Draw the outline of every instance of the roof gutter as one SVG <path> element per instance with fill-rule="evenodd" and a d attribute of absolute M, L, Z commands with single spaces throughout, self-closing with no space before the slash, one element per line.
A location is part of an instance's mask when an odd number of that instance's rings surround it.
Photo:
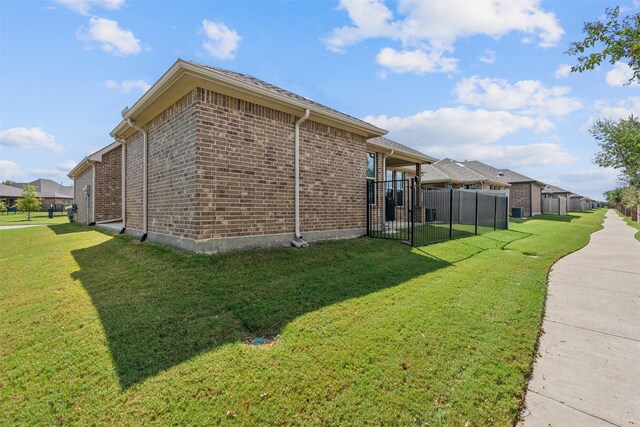
<path fill-rule="evenodd" d="M 147 164 L 148 138 L 148 134 L 143 128 L 136 126 L 134 122 L 131 118 L 127 118 L 127 124 L 131 127 L 141 132 L 143 136 L 143 207 L 143 234 L 140 239 L 140 242 L 144 242 L 146 240 L 148 231 L 148 187 L 147 183 L 148 175 Z"/>
<path fill-rule="evenodd" d="M 310 114 L 310 110 L 305 108 L 304 114 L 295 124 L 294 130 L 295 148 L 294 165 L 295 171 L 295 209 L 294 213 L 295 229 L 295 239 L 291 242 L 293 246 L 300 248 L 303 247 L 308 246 L 308 243 L 303 240 L 300 231 L 300 219 L 299 208 L 300 204 L 299 189 L 299 181 L 300 143 L 299 141 L 300 125 L 308 119 Z"/>

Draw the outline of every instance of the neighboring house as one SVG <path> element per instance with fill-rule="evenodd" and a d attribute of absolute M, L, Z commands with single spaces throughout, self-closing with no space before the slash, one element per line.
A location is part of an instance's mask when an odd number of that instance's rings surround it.
<path fill-rule="evenodd" d="M 478 161 L 466 161 L 460 163 L 486 176 L 499 181 L 510 184 L 509 208 L 511 214 L 513 208 L 523 208 L 523 216 L 530 216 L 540 214 L 542 210 L 542 189 L 545 184 L 541 182 L 516 172 L 509 169 L 499 169 Z"/>
<path fill-rule="evenodd" d="M 54 208 L 57 212 L 63 210 L 65 206 L 72 204 L 74 199 L 73 192 L 73 186 L 65 186 L 49 179 L 38 179 L 28 183 L 17 183 L 11 184 L 11 186 L 17 188 L 19 192 L 19 196 L 12 199 L 16 200 L 21 196 L 23 186 L 28 184 L 36 187 L 37 196 L 42 200 L 41 211 L 46 211 L 50 208 Z M 9 207 L 14 203 L 8 203 Z"/>
<path fill-rule="evenodd" d="M 555 213 L 564 214 L 570 210 L 570 197 L 572 193 L 559 187 L 551 185 L 547 185 L 542 189 L 543 205 L 543 213 Z M 548 199 L 558 199 L 558 203 L 547 202 Z M 545 209 L 545 205 L 550 208 Z"/>
<path fill-rule="evenodd" d="M 598 207 L 597 202 L 591 199 L 575 194 L 571 194 L 569 200 L 570 211 L 581 212 L 590 209 L 594 209 Z"/>
<path fill-rule="evenodd" d="M 22 190 L 13 186 L 4 184 L 0 184 L 0 198 L 4 199 L 6 204 L 7 208 L 14 206 L 17 201 L 21 196 Z"/>
<path fill-rule="evenodd" d="M 463 189 L 488 190 L 507 190 L 511 185 L 508 183 L 485 175 L 468 167 L 465 165 L 452 159 L 447 158 L 422 167 L 422 184 L 432 187 Z"/>
<path fill-rule="evenodd" d="M 115 142 L 84 158 L 68 175 L 74 181 L 75 197 L 77 208 L 75 221 L 87 224 L 99 222 L 122 221 L 122 187 L 121 183 L 122 177 L 122 147 L 120 143 Z M 100 191 L 95 191 L 96 187 Z"/>
<path fill-rule="evenodd" d="M 89 158 L 71 173 L 79 192 L 91 178 L 94 201 L 88 198 L 91 223 L 99 218 L 98 199 L 103 197 L 102 193 L 115 194 L 121 189 L 120 205 L 122 226 L 125 232 L 150 240 L 198 252 L 217 252 L 238 249 L 290 244 L 303 245 L 308 241 L 363 236 L 366 230 L 365 183 L 369 175 L 372 180 L 383 180 L 386 167 L 414 164 L 417 173 L 428 157 L 395 143 L 374 139 L 386 133 L 383 129 L 247 75 L 190 62 L 178 60 L 133 106 L 122 111 L 123 121 L 110 133 L 117 143 L 100 150 L 101 163 Z M 100 181 L 99 165 L 116 149 L 121 150 L 120 181 Z M 113 163 L 111 177 L 118 175 L 117 168 Z"/>

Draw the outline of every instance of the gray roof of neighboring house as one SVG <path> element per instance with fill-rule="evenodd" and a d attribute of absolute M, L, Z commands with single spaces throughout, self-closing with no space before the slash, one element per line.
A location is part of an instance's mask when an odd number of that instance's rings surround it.
<path fill-rule="evenodd" d="M 54 198 L 64 198 L 73 199 L 73 186 L 64 186 L 50 179 L 38 179 L 28 183 L 17 183 L 12 185 L 20 190 L 24 187 L 23 186 L 27 184 L 35 186 L 39 197 Z"/>
<path fill-rule="evenodd" d="M 542 193 L 547 194 L 569 193 L 571 193 L 570 191 L 562 189 L 562 188 L 552 185 L 548 184 L 542 191 Z"/>
<path fill-rule="evenodd" d="M 509 186 L 509 184 L 481 173 L 468 167 L 462 163 L 451 159 L 447 158 L 439 161 L 433 164 L 433 170 L 437 170 L 439 174 L 433 174 L 433 180 L 439 175 L 445 175 L 453 182 L 469 183 L 482 182 L 493 182 Z M 422 180 L 425 181 L 432 181 L 431 175 L 432 171 L 429 171 L 429 176 L 424 173 Z"/>
<path fill-rule="evenodd" d="M 486 176 L 501 182 L 512 183 L 525 183 L 532 182 L 540 184 L 544 184 L 536 179 L 531 178 L 509 169 L 499 169 L 479 161 L 466 161 L 460 163 Z"/>
<path fill-rule="evenodd" d="M 223 75 L 229 77 L 239 80 L 243 82 L 260 88 L 276 94 L 283 95 L 292 99 L 306 103 L 318 108 L 329 112 L 336 113 L 344 117 L 352 120 L 356 120 L 364 124 L 369 124 L 367 122 L 331 108 L 310 99 L 294 93 L 249 75 L 229 70 L 211 66 L 192 61 L 187 61 L 196 66 L 202 67 Z"/>
<path fill-rule="evenodd" d="M 368 139 L 368 142 L 380 146 L 393 150 L 403 152 L 414 156 L 420 158 L 422 158 L 429 162 L 434 162 L 438 160 L 421 152 L 412 148 L 392 140 L 385 137 L 376 137 Z"/>
<path fill-rule="evenodd" d="M 20 197 L 22 193 L 20 189 L 13 186 L 4 184 L 0 184 L 0 196 L 3 197 Z"/>

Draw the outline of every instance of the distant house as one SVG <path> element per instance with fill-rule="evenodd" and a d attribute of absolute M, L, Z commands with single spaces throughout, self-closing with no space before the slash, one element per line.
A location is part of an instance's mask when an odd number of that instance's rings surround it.
<path fill-rule="evenodd" d="M 16 204 L 17 199 L 21 197 L 22 190 L 19 188 L 10 185 L 0 184 L 0 198 L 4 199 L 7 207 L 10 207 Z"/>
<path fill-rule="evenodd" d="M 87 224 L 99 222 L 122 221 L 122 180 L 122 145 L 114 142 L 81 160 L 68 175 L 74 182 L 74 197 L 78 208 L 75 221 Z"/>
<path fill-rule="evenodd" d="M 495 180 L 510 184 L 510 194 L 509 201 L 510 213 L 515 208 L 523 208 L 523 216 L 530 216 L 542 213 L 542 189 L 545 184 L 539 181 L 516 172 L 509 169 L 499 169 L 484 163 L 477 161 L 466 161 L 460 163 L 471 169 L 476 171 Z"/>
<path fill-rule="evenodd" d="M 31 182 L 25 183 L 16 183 L 4 187 L 13 187 L 17 189 L 18 195 L 13 197 L 1 195 L 0 196 L 6 198 L 9 206 L 13 205 L 21 195 L 22 189 L 25 185 L 31 185 L 35 186 L 37 195 L 42 201 L 41 211 L 46 211 L 50 208 L 54 208 L 57 212 L 63 210 L 65 206 L 72 204 L 74 199 L 73 192 L 73 186 L 65 186 L 49 179 L 38 179 Z"/>
<path fill-rule="evenodd" d="M 383 181 L 390 170 L 396 176 L 395 168 L 413 165 L 413 173 L 419 175 L 422 164 L 433 160 L 428 156 L 382 137 L 386 131 L 368 123 L 248 75 L 179 59 L 134 105 L 122 112 L 123 119 L 110 134 L 116 142 L 81 161 L 69 175 L 75 182 L 79 221 L 119 220 L 124 232 L 146 239 L 198 252 L 220 252 L 229 250 L 292 244 L 299 246 L 309 241 L 362 236 L 366 231 L 366 181 Z M 113 200 L 108 214 L 98 200 Z M 371 201 L 379 203 L 381 191 Z"/>
<path fill-rule="evenodd" d="M 564 214 L 570 210 L 570 197 L 572 193 L 559 187 L 551 185 L 547 185 L 542 189 L 543 205 L 543 213 L 553 213 Z"/>
<path fill-rule="evenodd" d="M 422 185 L 427 186 L 445 188 L 487 190 L 506 190 L 511 186 L 509 183 L 490 177 L 468 167 L 462 163 L 452 159 L 446 158 L 429 165 L 424 165 L 422 169 Z"/>

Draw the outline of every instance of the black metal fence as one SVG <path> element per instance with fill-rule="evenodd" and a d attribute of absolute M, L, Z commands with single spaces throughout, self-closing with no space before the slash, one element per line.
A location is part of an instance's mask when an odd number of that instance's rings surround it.
<path fill-rule="evenodd" d="M 508 229 L 508 198 L 506 193 L 497 191 L 450 189 L 419 187 L 414 180 L 374 181 L 367 181 L 367 236 L 405 241 L 413 246 L 417 246 L 480 234 L 500 229 Z"/>

